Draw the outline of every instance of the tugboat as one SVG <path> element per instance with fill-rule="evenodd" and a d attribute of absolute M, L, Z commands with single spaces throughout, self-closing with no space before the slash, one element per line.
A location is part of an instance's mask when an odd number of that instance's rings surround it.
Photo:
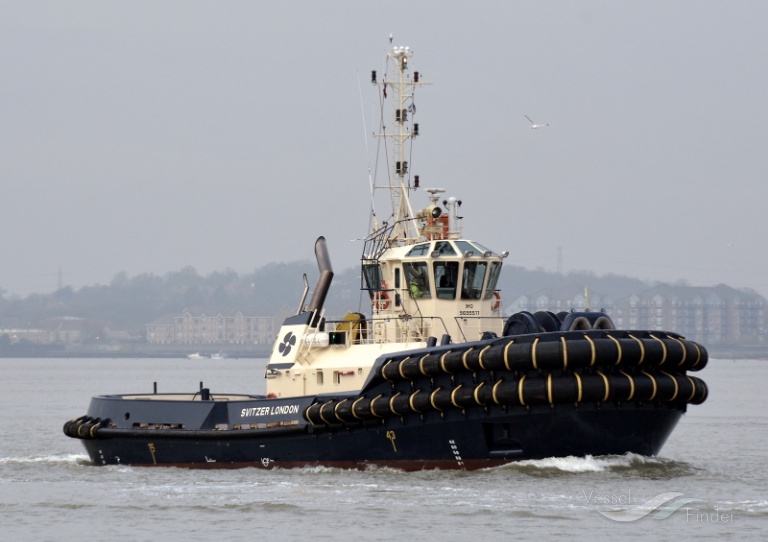
<path fill-rule="evenodd" d="M 507 252 L 498 253 L 462 235 L 461 200 L 443 196 L 443 188 L 426 188 L 426 207 L 414 212 L 410 195 L 420 190 L 419 176 L 411 176 L 408 162 L 411 145 L 420 132 L 415 122 L 414 92 L 427 83 L 410 66 L 413 54 L 409 47 L 394 46 L 390 37 L 385 73 L 380 80 L 374 70 L 371 77 L 384 111 L 388 101 L 391 112 L 375 134 L 389 145 L 393 160 L 383 187 L 393 210 L 385 223 L 373 221 L 361 257 L 361 287 L 370 303 L 370 313 L 352 312 L 334 319 L 323 308 L 334 275 L 324 237 L 314 245 L 320 275 L 310 299 L 306 276 L 298 312 L 283 322 L 266 367 L 266 395 L 220 393 L 201 387 L 188 393 L 104 395 L 93 397 L 86 415 L 64 423 L 64 434 L 82 441 L 93 464 L 204 467 L 298 467 L 320 465 L 357 469 L 375 465 L 411 470 L 434 468 L 477 469 L 523 459 L 629 453 L 656 455 L 690 403 L 699 405 L 708 397 L 705 382 L 687 373 L 705 367 L 708 353 L 702 346 L 670 331 L 617 329 L 604 311 L 522 312 L 504 318 L 497 284 Z"/>

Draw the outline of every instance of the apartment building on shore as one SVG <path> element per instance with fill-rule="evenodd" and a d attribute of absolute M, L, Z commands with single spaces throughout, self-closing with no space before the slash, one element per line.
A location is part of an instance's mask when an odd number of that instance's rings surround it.
<path fill-rule="evenodd" d="M 758 294 L 741 291 L 722 284 L 714 287 L 701 287 L 660 285 L 636 294 L 613 296 L 576 286 L 553 291 L 545 290 L 515 297 L 505 308 L 505 312 L 510 314 L 522 310 L 531 312 L 546 310 L 554 312 L 589 309 L 594 310 L 605 310 L 618 328 L 674 331 L 690 339 L 708 346 L 759 346 L 768 344 L 768 331 L 766 327 L 766 300 Z"/>

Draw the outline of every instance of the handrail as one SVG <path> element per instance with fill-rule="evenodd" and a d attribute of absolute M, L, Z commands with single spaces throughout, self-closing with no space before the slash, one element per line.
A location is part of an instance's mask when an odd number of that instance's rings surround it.
<path fill-rule="evenodd" d="M 345 340 L 344 344 L 348 346 L 352 344 L 375 344 L 396 342 L 385 336 L 376 336 L 376 325 L 384 325 L 382 329 L 386 331 L 386 324 L 393 321 L 405 322 L 409 320 L 418 320 L 414 330 L 418 332 L 419 342 L 426 341 L 431 336 L 439 337 L 449 332 L 443 317 L 435 316 L 420 316 L 401 315 L 399 316 L 372 316 L 358 321 L 361 325 L 361 329 L 366 329 L 367 333 L 358 332 L 358 339 L 354 341 Z M 483 328 L 481 322 L 498 320 L 502 324 L 505 318 L 498 316 L 463 316 L 454 318 L 461 333 L 462 337 L 454 337 L 454 342 L 469 342 L 480 339 L 479 335 Z M 325 320 L 326 331 L 344 333 L 348 338 L 353 330 L 339 329 L 340 324 L 349 324 L 350 320 L 336 319 Z M 474 331 L 473 326 L 466 325 L 465 321 L 478 323 L 477 327 L 478 337 L 473 339 L 466 336 Z"/>

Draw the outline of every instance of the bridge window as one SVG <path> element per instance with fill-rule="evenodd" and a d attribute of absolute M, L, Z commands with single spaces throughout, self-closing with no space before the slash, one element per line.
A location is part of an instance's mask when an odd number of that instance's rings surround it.
<path fill-rule="evenodd" d="M 395 268 L 394 273 L 394 278 L 395 300 L 395 306 L 399 307 L 401 305 L 400 296 L 399 290 L 401 289 L 401 272 L 400 268 Z"/>
<path fill-rule="evenodd" d="M 439 241 L 435 243 L 435 247 L 434 251 L 438 253 L 439 255 L 443 256 L 452 255 L 456 255 L 456 251 L 449 241 Z"/>
<path fill-rule="evenodd" d="M 487 261 L 469 261 L 464 263 L 464 268 L 461 293 L 461 298 L 471 300 L 481 298 L 483 284 L 487 268 Z"/>
<path fill-rule="evenodd" d="M 426 243 L 422 244 L 416 245 L 406 254 L 406 257 L 419 256 L 424 256 L 429 254 L 430 243 Z"/>
<path fill-rule="evenodd" d="M 500 274 L 502 266 L 501 262 L 495 261 L 490 263 L 491 265 L 488 282 L 485 290 L 483 298 L 487 300 L 491 298 L 496 287 Z"/>
<path fill-rule="evenodd" d="M 362 266 L 362 275 L 365 283 L 363 289 L 367 289 L 372 300 L 375 291 L 376 292 L 382 289 L 382 275 L 380 267 L 378 264 L 367 264 Z"/>
<path fill-rule="evenodd" d="M 412 298 L 431 298 L 431 293 L 428 267 L 426 262 L 405 262 L 403 266 L 407 287 Z"/>
<path fill-rule="evenodd" d="M 459 273 L 459 262 L 440 261 L 434 263 L 433 266 L 436 288 L 437 298 L 442 299 L 455 299 Z"/>

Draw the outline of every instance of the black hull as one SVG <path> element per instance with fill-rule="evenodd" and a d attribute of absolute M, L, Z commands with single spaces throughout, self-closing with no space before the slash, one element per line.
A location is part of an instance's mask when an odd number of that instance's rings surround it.
<path fill-rule="evenodd" d="M 477 469 L 519 460 L 569 456 L 639 454 L 649 456 L 657 454 L 689 404 L 699 404 L 707 398 L 707 386 L 699 379 L 686 374 L 686 369 L 699 370 L 707 364 L 706 350 L 675 335 L 658 336 L 645 332 L 591 331 L 579 333 L 535 334 L 421 349 L 378 358 L 370 380 L 358 394 L 314 396 L 274 399 L 258 396 L 215 395 L 204 389 L 193 395 L 134 395 L 93 397 L 87 416 L 66 423 L 63 431 L 70 437 L 81 439 L 94 465 L 127 465 L 208 467 L 295 467 L 321 465 L 354 468 L 379 465 L 411 470 L 430 468 Z"/>
<path fill-rule="evenodd" d="M 551 409 L 544 406 L 527 410 L 503 412 L 500 407 L 473 416 L 459 413 L 441 418 L 439 412 L 420 416 L 413 414 L 392 422 L 362 427 L 315 430 L 311 426 L 279 428 L 260 435 L 242 431 L 189 432 L 184 436 L 167 431 L 127 430 L 102 430 L 97 438 L 82 441 L 94 465 L 120 464 L 152 466 L 285 468 L 318 465 L 351 468 L 363 468 L 369 465 L 390 466 L 406 470 L 416 470 L 428 468 L 473 469 L 494 466 L 517 460 L 551 457 L 624 454 L 629 452 L 645 455 L 657 455 L 685 409 L 654 405 L 627 404 L 620 407 L 610 406 Z"/>

